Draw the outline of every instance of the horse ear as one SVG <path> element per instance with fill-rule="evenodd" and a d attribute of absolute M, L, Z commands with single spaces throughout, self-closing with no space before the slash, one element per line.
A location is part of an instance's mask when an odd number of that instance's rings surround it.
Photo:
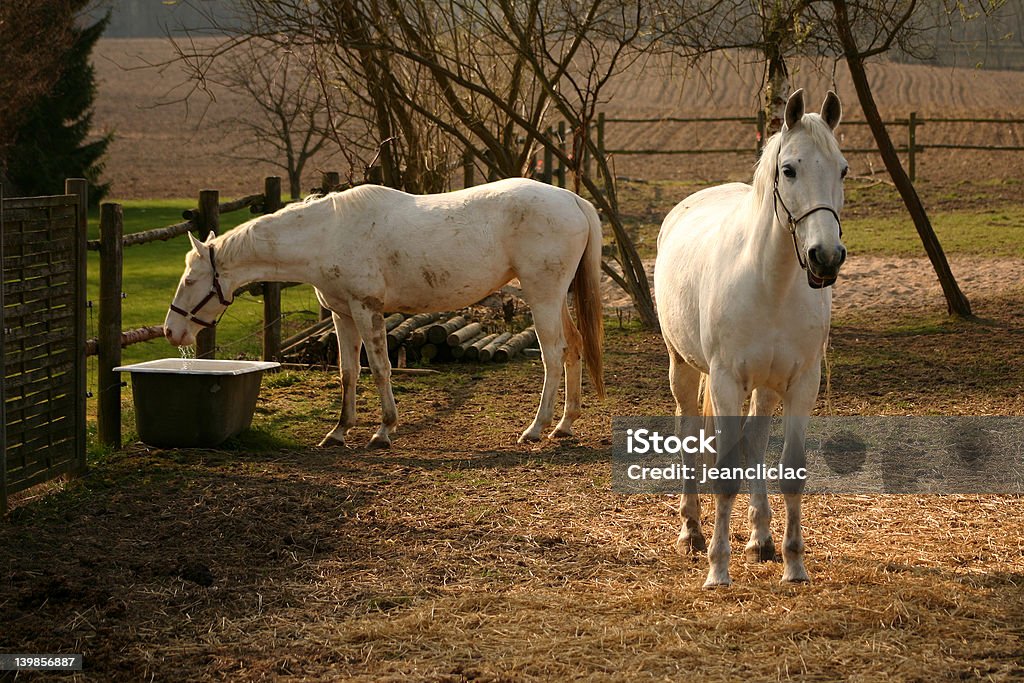
<path fill-rule="evenodd" d="M 831 129 L 835 130 L 839 124 L 842 116 L 842 106 L 840 101 L 835 92 L 829 91 L 822 106 L 821 113 L 822 119 L 829 125 Z"/>
<path fill-rule="evenodd" d="M 193 249 L 202 257 L 204 257 L 206 253 L 207 249 L 205 245 L 196 238 L 194 234 L 188 231 L 188 236 Z"/>
<path fill-rule="evenodd" d="M 216 237 L 216 233 L 215 232 L 211 230 L 209 233 L 205 243 L 208 243 Z"/>
<path fill-rule="evenodd" d="M 785 114 L 785 122 L 786 128 L 791 129 L 797 125 L 803 117 L 805 110 L 804 97 L 804 93 L 803 89 L 797 89 L 789 98 L 787 102 Z"/>

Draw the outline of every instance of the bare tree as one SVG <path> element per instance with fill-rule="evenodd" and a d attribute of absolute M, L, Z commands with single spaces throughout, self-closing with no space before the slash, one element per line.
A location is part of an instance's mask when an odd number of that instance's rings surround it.
<path fill-rule="evenodd" d="M 756 49 L 765 58 L 765 108 L 771 133 L 781 128 L 781 115 L 790 87 L 787 60 L 797 56 L 819 59 L 844 59 L 848 66 L 862 107 L 883 160 L 910 214 L 942 287 L 950 314 L 970 316 L 970 305 L 957 284 L 919 196 L 901 164 L 874 100 L 864 65 L 866 61 L 897 49 L 906 54 L 919 54 L 923 46 L 921 36 L 933 34 L 938 27 L 973 18 L 962 0 L 944 0 L 940 3 L 911 0 L 724 0 L 715 8 L 714 21 L 704 22 L 702 32 L 681 34 L 676 41 L 686 54 L 703 53 L 732 48 Z M 977 0 L 978 12 L 989 12 L 1001 5 L 1001 0 Z"/>
<path fill-rule="evenodd" d="M 239 159 L 260 162 L 266 161 L 282 169 L 286 173 L 291 198 L 296 199 L 302 196 L 302 174 L 309 160 L 325 149 L 333 154 L 338 147 L 328 147 L 331 137 L 326 121 L 327 97 L 336 96 L 336 91 L 323 89 L 309 65 L 309 58 L 297 50 L 264 41 L 253 40 L 243 43 L 216 62 L 208 75 L 209 82 L 247 97 L 250 104 L 244 114 L 222 121 L 223 126 L 248 131 L 249 139 L 235 147 L 234 154 Z"/>
<path fill-rule="evenodd" d="M 645 325 L 658 326 L 645 267 L 619 216 L 613 172 L 588 133 L 608 81 L 653 48 L 659 35 L 679 24 L 655 2 L 599 0 L 499 0 L 487 3 L 464 0 L 325 0 L 315 6 L 302 0 L 240 0 L 247 26 L 204 55 L 191 54 L 199 81 L 211 62 L 241 44 L 255 39 L 305 48 L 316 54 L 316 74 L 322 90 L 344 90 L 347 108 L 327 116 L 332 132 L 361 123 L 364 149 L 373 149 L 384 183 L 416 192 L 440 190 L 453 162 L 466 149 L 498 177 L 528 174 L 531 156 L 542 147 L 573 171 L 575 189 L 586 191 L 612 226 L 617 267 L 605 263 L 605 269 L 631 296 Z M 557 118 L 568 121 L 572 130 L 569 149 L 545 135 L 545 128 Z M 597 172 L 591 176 L 582 160 L 593 158 Z"/>
<path fill-rule="evenodd" d="M 865 67 L 865 61 L 887 51 L 901 42 L 907 50 L 913 47 L 907 43 L 914 36 L 914 20 L 921 8 L 916 0 L 911 0 L 900 3 L 871 0 L 864 2 L 848 2 L 844 0 L 831 0 L 832 10 L 831 22 L 850 72 L 861 105 L 884 163 L 912 218 L 917 231 L 940 282 L 950 315 L 971 316 L 971 308 L 968 300 L 958 286 L 942 247 L 933 229 L 922 201 L 903 167 L 874 100 Z"/>

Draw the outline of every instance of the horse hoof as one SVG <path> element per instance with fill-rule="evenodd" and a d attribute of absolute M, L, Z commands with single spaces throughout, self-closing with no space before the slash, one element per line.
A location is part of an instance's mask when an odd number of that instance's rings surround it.
<path fill-rule="evenodd" d="M 550 439 L 560 439 L 571 438 L 575 436 L 571 428 L 567 429 L 554 429 L 549 436 Z"/>
<path fill-rule="evenodd" d="M 689 555 L 703 554 L 707 549 L 706 538 L 702 535 L 696 534 L 684 537 L 680 536 L 676 541 L 675 546 L 677 553 L 684 556 Z"/>
<path fill-rule="evenodd" d="M 729 587 L 732 583 L 731 578 L 726 574 L 724 577 L 720 576 L 708 576 L 708 577 L 703 585 L 703 590 L 712 590 L 721 587 Z"/>
<path fill-rule="evenodd" d="M 518 439 L 518 443 L 534 443 L 540 441 L 540 435 L 533 433 L 529 431 L 525 431 Z"/>
<path fill-rule="evenodd" d="M 752 541 L 746 546 L 744 551 L 746 561 L 750 563 L 769 562 L 775 561 L 776 557 L 776 552 L 773 540 L 769 537 L 763 542 L 759 544 Z"/>
<path fill-rule="evenodd" d="M 389 449 L 391 446 L 391 442 L 389 438 L 384 436 L 374 435 L 368 444 L 368 448 L 377 449 Z"/>
<path fill-rule="evenodd" d="M 791 572 L 784 571 L 782 578 L 779 583 L 788 584 L 809 583 L 810 579 L 805 570 L 801 569 L 800 570 Z"/>
<path fill-rule="evenodd" d="M 331 448 L 346 447 L 346 444 L 343 439 L 340 439 L 330 434 L 329 434 L 316 446 L 319 448 Z"/>

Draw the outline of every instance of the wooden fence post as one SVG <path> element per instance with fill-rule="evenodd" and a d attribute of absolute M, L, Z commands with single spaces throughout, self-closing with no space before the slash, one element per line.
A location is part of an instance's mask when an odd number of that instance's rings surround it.
<path fill-rule="evenodd" d="M 6 514 L 8 510 L 7 471 L 7 439 L 6 398 L 5 381 L 0 381 L 0 517 Z M 2 312 L 4 308 L 4 288 L 0 285 L 0 350 L 4 347 L 7 333 L 5 329 L 5 320 Z M 3 214 L 4 194 L 2 181 L 0 184 L 0 235 L 4 234 L 4 223 Z M 0 380 L 6 379 L 5 354 L 0 352 Z M 4 251 L 2 238 L 0 241 L 0 264 L 2 264 Z M 0 274 L 2 274 L 2 267 L 0 267 Z"/>
<path fill-rule="evenodd" d="M 488 149 L 484 154 L 484 158 L 486 165 L 486 180 L 488 183 L 498 181 L 498 175 L 494 158 L 494 154 Z"/>
<path fill-rule="evenodd" d="M 757 113 L 757 120 L 756 124 L 757 128 L 755 154 L 756 152 L 756 158 L 760 158 L 764 145 L 767 126 L 766 125 L 766 115 L 763 109 L 759 109 Z"/>
<path fill-rule="evenodd" d="M 590 177 L 591 154 L 589 145 L 591 136 L 591 121 L 588 119 L 583 127 L 582 134 L 582 164 L 578 167 L 583 177 Z"/>
<path fill-rule="evenodd" d="M 264 321 L 262 357 L 266 361 L 275 361 L 279 360 L 281 346 L 281 282 L 263 282 L 263 293 Z M 281 208 L 281 178 L 277 176 L 265 178 L 264 191 L 264 214 L 274 213 Z"/>
<path fill-rule="evenodd" d="M 596 128 L 596 153 L 599 159 L 598 166 L 599 170 L 602 164 L 607 164 L 607 156 L 605 144 L 605 139 L 606 117 L 604 112 L 598 112 Z M 604 185 L 599 191 L 605 195 L 614 190 L 614 177 L 604 178 Z"/>
<path fill-rule="evenodd" d="M 212 231 L 215 235 L 219 233 L 219 192 L 215 190 L 200 190 L 197 222 L 199 227 L 199 239 L 205 241 L 208 234 Z M 216 330 L 213 326 L 202 330 L 197 334 L 196 347 L 196 354 L 197 358 L 212 359 L 216 357 Z"/>
<path fill-rule="evenodd" d="M 911 112 L 909 117 L 908 126 L 908 174 L 911 182 L 916 182 L 916 128 L 918 124 L 916 112 Z"/>
<path fill-rule="evenodd" d="M 87 313 L 86 308 L 87 274 L 88 182 L 81 178 L 65 179 L 65 194 L 76 196 L 78 201 L 77 222 L 74 250 L 76 275 L 75 300 L 73 304 L 75 308 L 75 353 L 76 393 L 74 397 L 75 407 L 75 435 L 76 449 L 74 474 L 84 474 L 86 467 L 86 399 L 87 389 L 86 326 Z"/>
<path fill-rule="evenodd" d="M 100 230 L 99 320 L 98 324 L 97 421 L 98 436 L 100 443 L 115 449 L 121 448 L 121 377 L 112 370 L 121 363 L 122 290 L 123 214 L 121 204 L 105 203 L 101 205 Z"/>
<path fill-rule="evenodd" d="M 341 184 L 339 172 L 335 172 L 324 172 L 322 175 L 321 186 L 321 190 L 323 194 L 336 191 Z"/>
<path fill-rule="evenodd" d="M 566 141 L 566 126 L 564 121 L 560 121 L 558 125 L 558 132 L 559 148 L 564 159 L 566 148 L 565 139 Z M 564 163 L 560 163 L 556 175 L 558 182 L 558 186 L 564 188 L 566 187 L 566 171 Z"/>
<path fill-rule="evenodd" d="M 554 156 L 549 144 L 553 144 L 553 130 L 549 125 L 544 134 L 544 138 L 547 144 L 544 145 L 543 164 L 543 168 L 541 180 L 548 185 L 552 184 L 553 178 L 553 170 L 552 168 Z"/>
<path fill-rule="evenodd" d="M 463 187 L 468 188 L 474 186 L 474 164 L 472 150 L 466 149 L 463 154 L 462 162 L 463 164 Z"/>

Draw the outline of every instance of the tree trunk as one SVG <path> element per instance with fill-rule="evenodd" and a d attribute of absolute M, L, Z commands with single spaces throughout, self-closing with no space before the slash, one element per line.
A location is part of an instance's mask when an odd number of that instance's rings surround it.
<path fill-rule="evenodd" d="M 972 315 L 969 301 L 959 288 L 940 243 L 931 225 L 922 202 L 904 169 L 879 113 L 872 95 L 862 56 L 857 47 L 847 14 L 845 0 L 833 0 L 836 28 L 860 103 L 884 163 L 911 216 L 943 290 L 949 314 L 967 317 Z"/>
<path fill-rule="evenodd" d="M 785 110 L 790 92 L 790 83 L 788 69 L 780 45 L 776 42 L 768 51 L 766 56 L 768 75 L 764 106 L 766 123 L 765 140 L 772 135 L 781 131 L 785 117 Z"/>

